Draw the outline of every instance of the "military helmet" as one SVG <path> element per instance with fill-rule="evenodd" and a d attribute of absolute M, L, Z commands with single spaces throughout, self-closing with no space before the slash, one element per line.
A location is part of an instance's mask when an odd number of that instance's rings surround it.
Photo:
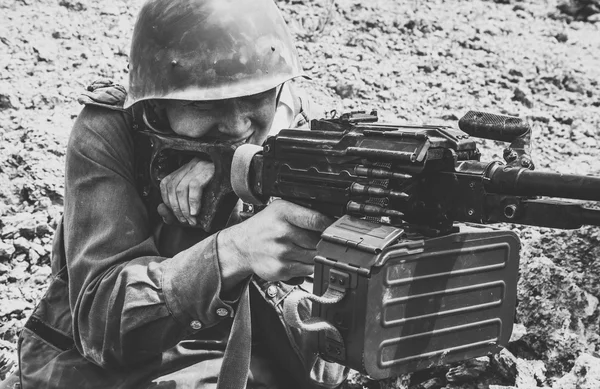
<path fill-rule="evenodd" d="M 134 29 L 130 56 L 128 96 L 124 107 L 129 107 L 137 102 L 152 99 L 206 100 L 226 99 L 256 94 L 271 89 L 291 79 L 302 75 L 298 55 L 287 27 L 273 0 L 148 0 L 142 7 Z"/>

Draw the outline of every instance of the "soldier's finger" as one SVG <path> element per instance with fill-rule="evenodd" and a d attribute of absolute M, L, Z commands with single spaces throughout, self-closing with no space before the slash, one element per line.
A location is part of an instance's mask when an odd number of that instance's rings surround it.
<path fill-rule="evenodd" d="M 203 185 L 197 180 L 191 180 L 189 187 L 189 200 L 188 198 L 190 209 L 190 215 L 194 216 L 198 215 L 199 211 L 201 208 L 201 203 L 204 185 Z"/>
<path fill-rule="evenodd" d="M 320 212 L 287 202 L 286 212 L 283 214 L 288 223 L 307 230 L 320 232 L 324 231 L 327 227 L 333 223 L 333 219 L 320 213 Z"/>
<path fill-rule="evenodd" d="M 290 262 L 286 274 L 285 280 L 288 280 L 297 277 L 307 276 L 311 275 L 314 271 L 314 266 L 308 263 L 294 262 Z"/>
<path fill-rule="evenodd" d="M 314 264 L 314 258 L 317 254 L 317 250 L 311 249 L 305 249 L 296 245 L 296 248 L 291 255 L 289 259 L 292 263 L 299 264 L 303 264 L 313 266 Z"/>
<path fill-rule="evenodd" d="M 175 190 L 180 212 L 183 217 L 187 223 L 191 225 L 195 225 L 195 221 L 191 216 L 190 212 L 189 199 L 189 179 L 186 175 L 180 182 Z"/>
<path fill-rule="evenodd" d="M 169 208 L 171 208 L 169 200 L 168 191 L 168 186 L 170 179 L 168 176 L 163 178 L 160 182 L 160 187 L 161 197 L 163 201 L 164 204 Z"/>
<path fill-rule="evenodd" d="M 177 220 L 175 216 L 171 210 L 166 204 L 162 203 L 157 207 L 157 210 L 159 214 L 163 220 L 165 224 L 174 224 Z"/>
<path fill-rule="evenodd" d="M 320 240 L 321 236 L 321 232 L 312 231 L 298 228 L 298 231 L 292 235 L 292 241 L 294 245 L 304 249 L 315 250 L 317 245 Z"/>
<path fill-rule="evenodd" d="M 190 211 L 191 215 L 197 215 L 201 207 L 202 196 L 204 189 L 213 177 L 215 169 L 213 163 L 208 161 L 199 160 L 192 171 L 193 174 L 189 182 L 189 197 Z"/>
<path fill-rule="evenodd" d="M 167 194 L 170 207 L 177 219 L 182 223 L 186 223 L 186 220 L 181 211 L 179 202 L 177 196 L 177 187 L 179 183 L 180 179 L 176 180 L 176 179 L 181 177 L 175 176 L 169 183 L 167 187 Z"/>

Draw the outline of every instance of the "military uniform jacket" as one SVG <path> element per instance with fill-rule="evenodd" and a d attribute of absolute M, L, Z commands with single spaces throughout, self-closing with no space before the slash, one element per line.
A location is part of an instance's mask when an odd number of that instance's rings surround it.
<path fill-rule="evenodd" d="M 102 81 L 91 86 L 81 101 L 87 104 L 77 118 L 68 143 L 65 177 L 65 205 L 63 219 L 56 231 L 52 259 L 53 279 L 47 292 L 26 324 L 18 343 L 22 388 L 215 388 L 226 347 L 233 347 L 232 352 L 243 352 L 227 341 L 234 335 L 231 330 L 240 302 L 235 294 L 227 299 L 222 297 L 216 235 L 199 238 L 198 230 L 152 222 L 136 183 L 135 166 L 136 148 L 132 133 L 133 119 L 131 113 L 121 108 L 125 90 Z M 309 374 L 324 387 L 336 387 L 343 379 L 339 366 L 316 360 L 308 335 L 284 325 L 281 314 L 286 297 L 298 287 L 252 279 L 248 288 L 252 318 L 252 349 L 248 388 L 278 388 L 311 387 L 316 384 L 308 380 Z M 283 90 L 274 126 L 305 124 L 307 116 L 289 88 Z M 310 308 L 302 305 L 300 312 L 308 316 Z"/>

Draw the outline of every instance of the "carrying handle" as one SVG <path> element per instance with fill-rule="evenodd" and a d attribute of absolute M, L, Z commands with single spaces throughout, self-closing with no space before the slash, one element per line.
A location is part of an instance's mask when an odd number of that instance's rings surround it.
<path fill-rule="evenodd" d="M 326 331 L 326 337 L 334 343 L 340 346 L 339 355 L 342 360 L 345 353 L 343 339 L 338 329 L 325 320 L 316 317 L 312 317 L 306 320 L 301 319 L 298 308 L 302 301 L 307 299 L 320 304 L 335 304 L 341 301 L 346 294 L 346 290 L 333 287 L 330 284 L 325 292 L 321 297 L 304 291 L 290 294 L 286 299 L 283 308 L 283 316 L 285 321 L 289 326 L 306 331 L 313 332 Z"/>
<path fill-rule="evenodd" d="M 508 165 L 523 167 L 532 170 L 534 169 L 534 164 L 530 156 L 531 138 L 531 127 L 526 121 L 518 117 L 474 111 L 468 111 L 458 122 L 459 129 L 474 137 L 505 142 L 510 142 L 510 146 L 504 150 L 504 158 Z"/>

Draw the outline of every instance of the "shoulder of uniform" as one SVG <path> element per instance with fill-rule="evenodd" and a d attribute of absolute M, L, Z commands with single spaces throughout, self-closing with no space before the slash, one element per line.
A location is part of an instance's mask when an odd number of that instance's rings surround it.
<path fill-rule="evenodd" d="M 77 101 L 83 105 L 89 105 L 102 107 L 113 110 L 120 111 L 126 111 L 123 107 L 127 94 L 126 90 L 122 85 L 114 83 L 112 80 L 106 79 L 98 79 L 88 86 L 85 91 L 78 97 Z"/>

